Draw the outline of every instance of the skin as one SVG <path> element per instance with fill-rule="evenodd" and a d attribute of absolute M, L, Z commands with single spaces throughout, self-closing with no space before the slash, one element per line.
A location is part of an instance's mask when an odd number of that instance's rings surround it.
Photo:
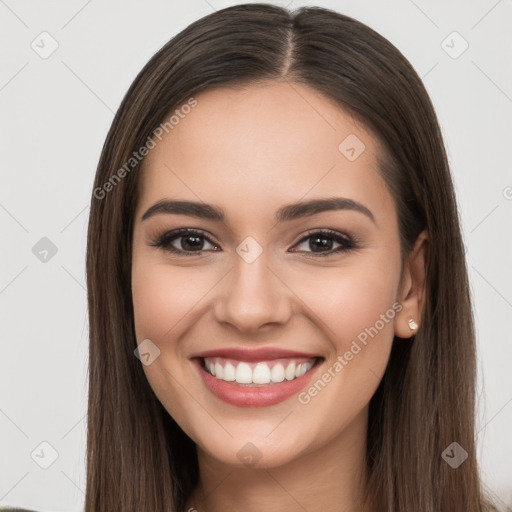
<path fill-rule="evenodd" d="M 148 337 L 160 350 L 160 356 L 143 368 L 151 386 L 161 403 L 197 446 L 201 481 L 186 505 L 200 510 L 339 511 L 361 510 L 357 504 L 366 480 L 365 459 L 368 406 L 385 370 L 394 336 L 409 338 L 412 334 L 408 321 L 411 317 L 420 325 L 424 296 L 426 233 L 420 235 L 404 266 L 402 288 L 398 223 L 394 201 L 376 167 L 378 140 L 322 94 L 304 85 L 272 82 L 243 89 L 218 88 L 196 95 L 198 105 L 149 152 L 142 174 L 134 227 L 132 285 L 137 344 Z M 364 329 L 374 325 L 397 301 L 402 307 L 349 363 L 307 404 L 300 403 L 296 395 L 274 406 L 254 408 L 238 407 L 223 402 L 207 390 L 189 358 L 195 352 L 224 347 L 280 347 L 318 354 L 324 358 L 318 376 L 329 369 Z M 289 202 L 340 195 L 362 203 L 373 213 L 376 223 L 358 211 L 344 210 L 323 212 L 310 217 L 278 223 L 274 219 L 275 211 Z M 200 201 L 221 207 L 226 214 L 225 223 L 174 214 L 159 214 L 141 222 L 141 216 L 151 205 L 164 198 Z M 202 253 L 184 257 L 151 245 L 160 234 L 179 228 L 193 228 L 204 232 Z M 340 244 L 332 240 L 332 255 L 323 257 L 304 237 L 313 229 L 328 229 L 358 237 L 360 248 L 333 254 Z M 337 147 L 351 133 L 365 143 L 365 150 L 355 161 L 349 161 Z M 248 235 L 257 240 L 264 252 L 249 264 L 235 250 Z M 254 467 L 245 466 L 236 454 L 250 441 L 262 456 Z M 190 252 L 186 239 L 177 237 L 171 245 Z"/>

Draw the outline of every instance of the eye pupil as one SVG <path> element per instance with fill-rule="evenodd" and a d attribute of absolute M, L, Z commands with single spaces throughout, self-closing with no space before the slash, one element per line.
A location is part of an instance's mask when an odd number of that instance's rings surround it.
<path fill-rule="evenodd" d="M 327 237 L 323 237 L 317 236 L 319 237 L 312 237 L 310 240 L 310 248 L 312 249 L 316 248 L 329 250 L 333 248 L 332 247 L 333 240 Z"/>
<path fill-rule="evenodd" d="M 182 236 L 182 248 L 185 250 L 191 250 L 199 248 L 203 247 L 202 246 L 202 237 L 195 235 L 185 235 L 187 236 Z M 191 240 L 195 240 L 190 245 L 189 241 Z"/>

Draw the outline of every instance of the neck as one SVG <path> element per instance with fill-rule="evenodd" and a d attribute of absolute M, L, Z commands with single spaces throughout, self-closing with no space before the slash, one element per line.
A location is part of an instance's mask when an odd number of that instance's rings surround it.
<path fill-rule="evenodd" d="M 187 502 L 185 511 L 212 512 L 239 510 L 250 512 L 265 510 L 269 512 L 287 511 L 330 512 L 362 512 L 361 498 L 364 490 L 367 476 L 366 469 L 366 446 L 367 408 L 349 425 L 326 445 L 296 457 L 288 463 L 279 467 L 255 468 L 229 466 L 211 457 L 198 447 L 198 459 L 200 475 L 199 483 Z"/>

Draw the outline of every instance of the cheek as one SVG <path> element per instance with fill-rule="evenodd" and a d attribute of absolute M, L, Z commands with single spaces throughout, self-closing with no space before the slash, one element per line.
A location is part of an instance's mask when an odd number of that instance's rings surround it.
<path fill-rule="evenodd" d="M 318 411 L 311 417 L 328 415 L 337 428 L 354 418 L 368 403 L 377 388 L 387 365 L 394 336 L 394 319 L 401 306 L 395 301 L 400 269 L 400 264 L 397 254 L 376 254 L 361 259 L 360 263 L 322 273 L 303 275 L 301 285 L 294 288 L 315 315 L 315 321 L 329 342 L 329 355 L 324 363 L 324 371 L 314 383 L 299 398 L 300 403 L 307 404 L 310 411 Z"/>
<path fill-rule="evenodd" d="M 378 269 L 367 269 L 363 271 L 356 271 L 345 280 L 343 288 L 344 294 L 337 294 L 337 316 L 333 312 L 334 331 L 339 334 L 341 340 L 346 343 L 347 336 L 351 339 L 364 339 L 364 334 L 373 327 L 377 328 L 380 336 L 388 337 L 388 333 L 393 332 L 393 322 L 388 320 L 394 318 L 395 311 L 392 307 L 395 296 L 396 281 L 392 271 L 382 272 Z"/>
<path fill-rule="evenodd" d="M 145 338 L 157 340 L 162 343 L 166 340 L 179 338 L 183 326 L 187 322 L 181 322 L 191 310 L 200 307 L 200 299 L 208 291 L 208 284 L 211 279 L 204 275 L 198 270 L 175 267 L 167 264 L 141 260 L 134 263 L 132 273 L 132 290 L 136 333 L 138 342 Z"/>
<path fill-rule="evenodd" d="M 320 268 L 293 276 L 294 281 L 293 289 L 312 313 L 312 319 L 323 331 L 337 352 L 343 352 L 348 349 L 350 341 L 378 322 L 378 328 L 388 335 L 393 329 L 392 321 L 382 325 L 381 314 L 393 319 L 396 312 L 392 307 L 395 301 L 400 269 L 398 260 L 382 255 L 378 258 L 376 254 L 372 257 L 362 258 L 357 264 L 344 266 L 339 268 Z"/>
<path fill-rule="evenodd" d="M 134 256 L 132 271 L 132 289 L 135 329 L 138 344 L 147 339 L 151 340 L 160 350 L 158 357 L 150 364 L 142 367 L 150 386 L 158 399 L 169 413 L 186 432 L 190 429 L 190 419 L 184 406 L 190 397 L 182 383 L 187 381 L 190 377 L 187 373 L 187 367 L 183 365 L 180 340 L 186 332 L 188 325 L 187 316 L 206 292 L 203 279 L 183 268 L 173 267 L 166 263 L 156 262 L 150 257 Z"/>

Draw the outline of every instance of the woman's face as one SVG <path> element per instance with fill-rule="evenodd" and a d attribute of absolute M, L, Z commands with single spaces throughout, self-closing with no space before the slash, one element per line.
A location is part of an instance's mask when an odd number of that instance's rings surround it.
<path fill-rule="evenodd" d="M 278 466 L 336 443 L 356 444 L 364 439 L 369 402 L 385 370 L 394 335 L 409 337 L 407 321 L 414 313 L 399 285 L 401 268 L 398 225 L 394 203 L 376 167 L 377 142 L 368 132 L 316 91 L 300 84 L 271 83 L 238 90 L 223 88 L 207 91 L 195 97 L 197 104 L 179 117 L 147 156 L 142 174 L 134 228 L 132 284 L 136 336 L 142 355 L 144 373 L 160 402 L 205 455 L 230 465 Z M 288 206 L 339 197 L 338 208 Z M 147 211 L 163 200 L 198 203 L 181 210 L 171 204 Z M 163 234 L 191 228 L 194 234 L 169 234 L 160 248 L 155 245 Z"/>

